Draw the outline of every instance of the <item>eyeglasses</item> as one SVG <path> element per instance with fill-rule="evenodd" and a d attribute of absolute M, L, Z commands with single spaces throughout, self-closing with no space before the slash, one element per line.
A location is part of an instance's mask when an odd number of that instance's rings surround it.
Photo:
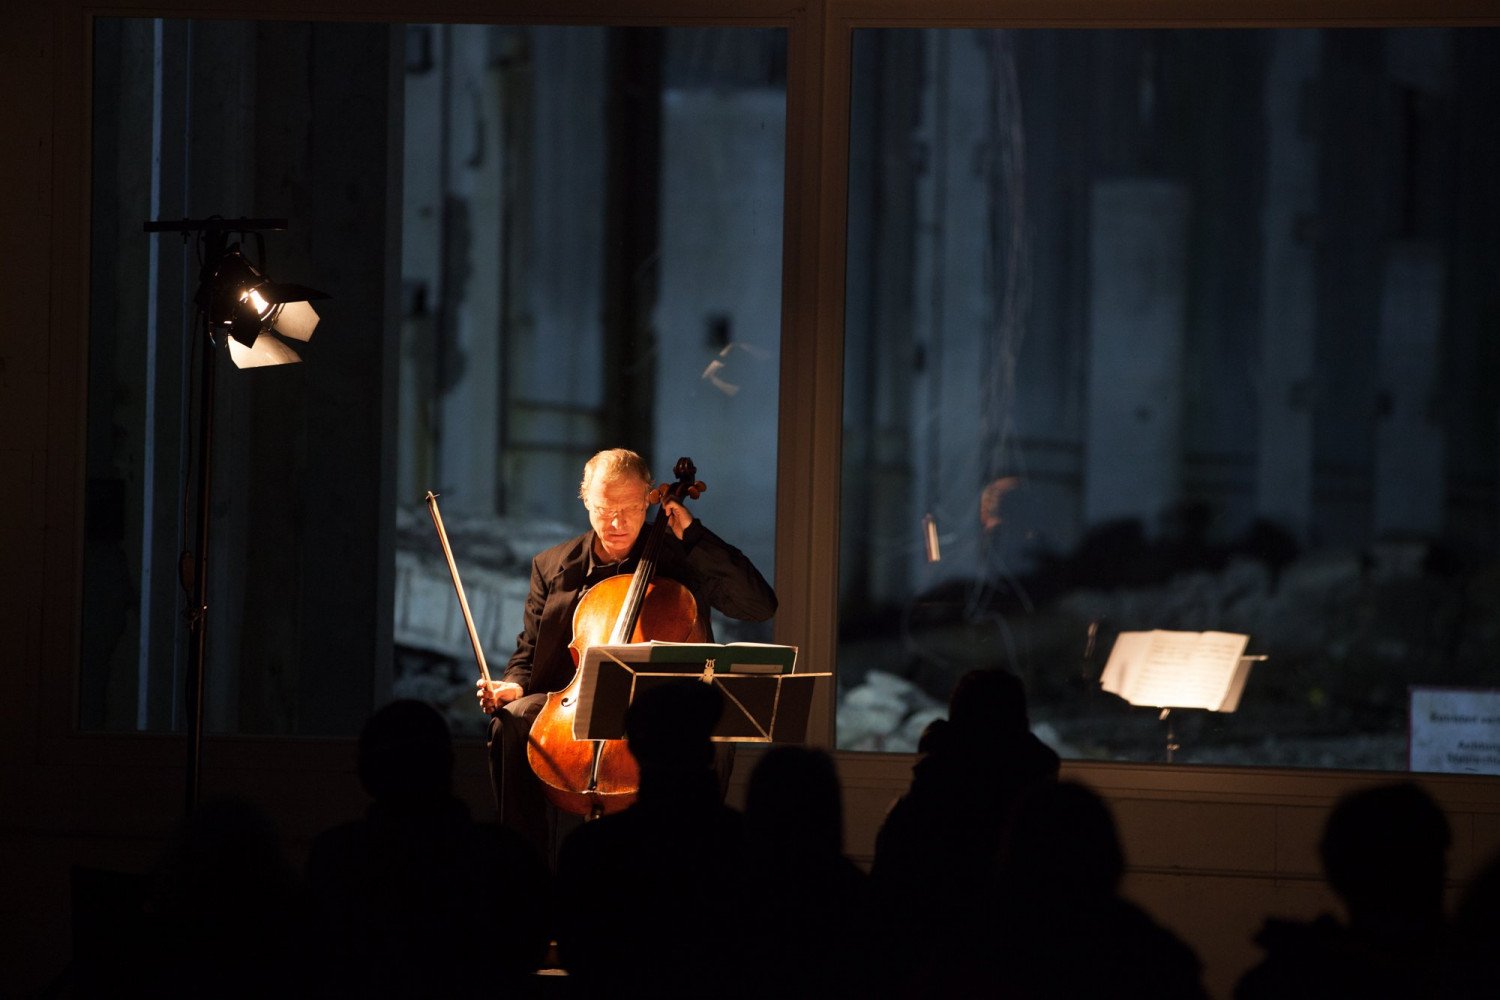
<path fill-rule="evenodd" d="M 589 510 L 603 521 L 608 522 L 618 519 L 627 520 L 640 515 L 645 511 L 647 504 L 639 503 L 630 506 L 613 508 L 601 507 L 586 504 Z"/>

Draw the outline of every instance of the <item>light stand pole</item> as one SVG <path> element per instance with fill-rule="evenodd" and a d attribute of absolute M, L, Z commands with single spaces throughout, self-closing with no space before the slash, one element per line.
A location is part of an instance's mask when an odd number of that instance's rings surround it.
<path fill-rule="evenodd" d="M 188 758 L 186 770 L 186 813 L 191 814 L 199 801 L 204 709 L 204 684 L 207 649 L 207 618 L 208 558 L 210 534 L 214 399 L 219 350 L 211 332 L 205 329 L 200 346 L 202 350 L 198 430 L 199 442 L 196 475 L 196 552 L 184 555 L 184 561 L 191 561 L 191 604 L 187 612 L 190 637 L 185 706 L 188 714 Z"/>

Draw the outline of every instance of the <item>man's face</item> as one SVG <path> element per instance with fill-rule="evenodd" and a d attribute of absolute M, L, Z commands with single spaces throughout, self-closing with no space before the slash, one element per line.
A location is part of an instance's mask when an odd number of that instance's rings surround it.
<path fill-rule="evenodd" d="M 599 554 L 607 561 L 616 561 L 629 553 L 645 521 L 649 486 L 640 479 L 627 478 L 591 483 L 585 494 L 584 501 L 589 514 L 590 523 L 598 539 Z"/>

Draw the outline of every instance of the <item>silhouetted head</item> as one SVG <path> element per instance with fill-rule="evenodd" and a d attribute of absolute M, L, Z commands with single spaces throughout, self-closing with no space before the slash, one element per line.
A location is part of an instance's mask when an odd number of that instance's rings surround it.
<path fill-rule="evenodd" d="M 1345 902 L 1353 919 L 1372 913 L 1404 912 L 1420 917 L 1441 912 L 1447 852 L 1452 840 L 1447 817 L 1428 794 L 1413 783 L 1403 782 L 1360 790 L 1341 799 L 1330 814 L 1319 849 L 1329 885 Z"/>
<path fill-rule="evenodd" d="M 201 801 L 180 826 L 154 874 L 153 903 L 159 910 L 178 916 L 222 922 L 260 917 L 266 907 L 279 905 L 289 894 L 296 874 L 284 857 L 280 837 L 270 816 L 256 804 L 237 798 L 212 798 Z"/>
<path fill-rule="evenodd" d="M 756 765 L 749 779 L 745 812 L 747 828 L 751 836 L 763 843 L 808 848 L 819 852 L 842 853 L 843 831 L 840 784 L 831 757 L 819 749 L 795 746 L 779 746 L 768 751 Z"/>
<path fill-rule="evenodd" d="M 1124 873 L 1124 857 L 1113 818 L 1105 801 L 1088 787 L 1071 781 L 1039 786 L 1023 799 L 1014 818 L 1003 857 L 1007 880 L 1029 897 L 1042 896 L 1061 902 L 1100 899 L 1115 895 Z"/>
<path fill-rule="evenodd" d="M 962 753 L 972 753 L 972 746 L 994 741 L 997 737 L 1012 736 L 1030 731 L 1024 686 L 1015 675 L 1000 669 L 981 669 L 969 672 L 959 679 L 950 697 L 948 717 L 931 722 L 919 738 L 918 752 L 940 752 L 953 748 Z"/>
<path fill-rule="evenodd" d="M 667 681 L 642 692 L 628 708 L 624 721 L 628 746 L 644 773 L 693 772 L 711 770 L 714 756 L 713 746 L 710 738 L 723 710 L 723 697 L 715 686 L 693 679 Z"/>
<path fill-rule="evenodd" d="M 966 731 L 1012 731 L 1029 729 L 1029 723 L 1025 691 L 1019 678 L 1005 670 L 986 669 L 973 671 L 963 676 L 955 687 L 950 699 L 949 722 L 957 728 Z"/>
<path fill-rule="evenodd" d="M 420 701 L 404 699 L 391 702 L 375 712 L 361 730 L 358 746 L 358 774 L 365 791 L 378 802 L 419 800 L 442 796 L 451 793 L 453 755 L 451 737 L 446 721 L 432 706 Z"/>

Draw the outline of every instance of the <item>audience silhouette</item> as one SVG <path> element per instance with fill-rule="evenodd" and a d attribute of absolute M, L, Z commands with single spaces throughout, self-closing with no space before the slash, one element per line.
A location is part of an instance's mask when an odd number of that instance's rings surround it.
<path fill-rule="evenodd" d="M 696 679 L 666 682 L 641 694 L 626 712 L 626 739 L 641 768 L 638 800 L 625 810 L 578 827 L 565 839 L 559 856 L 557 941 L 576 997 L 730 998 L 748 995 L 745 962 L 746 899 L 743 816 L 722 802 L 710 737 L 724 706 L 721 693 Z"/>
<path fill-rule="evenodd" d="M 1450 995 L 1463 1000 L 1494 997 L 1500 982 L 1500 855 L 1489 861 L 1469 883 L 1459 901 L 1452 924 Z"/>
<path fill-rule="evenodd" d="M 1024 689 L 1018 677 L 1001 670 L 977 670 L 962 676 L 952 693 L 948 718 L 931 723 L 918 748 L 924 755 L 914 767 L 910 790 L 895 803 L 877 835 L 871 877 L 887 917 L 884 932 L 887 946 L 911 957 L 904 965 L 920 979 L 927 967 L 944 959 L 954 935 L 982 917 L 992 898 L 1000 848 L 1017 803 L 1031 789 L 1057 781 L 1060 763 L 1057 754 L 1031 734 Z"/>
<path fill-rule="evenodd" d="M 142 958 L 139 983 L 116 983 L 115 993 L 168 997 L 263 997 L 287 992 L 287 984 L 294 981 L 298 881 L 295 869 L 287 860 L 272 822 L 260 808 L 238 799 L 212 799 L 201 802 L 179 829 L 161 861 L 148 876 L 144 915 L 149 931 L 136 937 L 148 951 Z"/>
<path fill-rule="evenodd" d="M 1440 985 L 1448 976 L 1443 898 L 1450 831 L 1446 817 L 1430 796 L 1415 784 L 1403 782 L 1361 790 L 1339 800 L 1328 818 L 1319 849 L 1327 882 L 1348 911 L 1345 923 L 1328 914 L 1306 923 L 1269 918 L 1255 940 L 1266 952 L 1265 959 L 1242 977 L 1235 991 L 1236 1000 L 1318 997 L 1402 998 L 1440 995 Z"/>
<path fill-rule="evenodd" d="M 640 797 L 628 810 L 578 827 L 564 842 L 554 887 L 541 857 L 517 833 L 474 821 L 452 790 L 453 748 L 445 720 L 423 702 L 396 701 L 374 713 L 359 737 L 358 774 L 372 801 L 364 818 L 323 832 L 312 843 L 305 880 L 298 880 L 265 813 L 243 801 L 210 799 L 194 810 L 153 872 L 93 887 L 139 922 L 118 932 L 131 948 L 100 949 L 108 929 L 76 913 L 95 954 L 74 960 L 72 994 L 139 993 L 164 997 L 301 995 L 420 996 L 539 995 L 537 970 L 553 930 L 573 998 L 921 997 L 1062 1000 L 1079 997 L 1203 1000 L 1202 967 L 1192 949 L 1119 893 L 1126 862 L 1113 818 L 1103 798 L 1079 783 L 1058 781 L 1058 757 L 1030 735 L 1022 684 L 1002 671 L 977 671 L 956 686 L 948 719 L 929 727 L 911 785 L 880 829 L 869 878 L 844 855 L 842 797 L 832 758 L 820 750 L 785 745 L 767 750 L 750 776 L 744 815 L 724 804 L 710 737 L 724 706 L 718 689 L 695 680 L 670 681 L 640 695 L 626 715 L 627 740 L 641 767 Z M 1269 918 L 1257 938 L 1266 955 L 1236 985 L 1235 999 L 1492 997 L 1500 966 L 1500 856 L 1471 880 L 1450 924 L 1443 909 L 1450 827 L 1440 807 L 1417 784 L 1404 782 L 1366 788 L 1338 801 L 1319 842 L 1325 877 L 1347 913 L 1301 922 Z M 118 952 L 122 965 L 108 970 L 97 959 Z"/>
<path fill-rule="evenodd" d="M 474 823 L 466 806 L 452 795 L 453 753 L 448 725 L 435 709 L 419 701 L 399 700 L 376 711 L 361 731 L 358 747 L 358 777 L 372 801 L 364 818 L 326 830 L 313 841 L 307 867 L 310 918 L 308 954 L 317 994 L 406 997 L 494 993 L 502 986 L 515 986 L 542 963 L 548 943 L 548 877 L 542 858 L 516 833 L 494 825 Z"/>
<path fill-rule="evenodd" d="M 1200 1000 L 1206 998 L 1200 961 L 1190 947 L 1118 892 L 1126 865 L 1114 820 L 1104 799 L 1080 783 L 1065 782 L 1033 788 L 1019 805 L 1004 848 L 992 921 L 974 924 L 985 939 L 964 941 L 966 953 L 995 958 L 978 964 L 978 974 L 943 995 L 984 995 L 1011 998 L 1154 998 L 1158 1000 Z M 994 989 L 977 992 L 972 987 L 985 985 L 987 976 Z M 957 969 L 976 968 L 973 961 L 958 964 Z"/>
<path fill-rule="evenodd" d="M 753 996 L 814 999 L 839 995 L 868 996 L 875 992 L 883 974 L 875 960 L 877 919 L 867 875 L 843 854 L 843 818 L 840 786 L 831 756 L 817 749 L 782 745 L 768 751 L 752 770 L 746 796 L 747 863 L 754 892 L 744 930 L 754 938 L 747 971 L 753 978 Z"/>

